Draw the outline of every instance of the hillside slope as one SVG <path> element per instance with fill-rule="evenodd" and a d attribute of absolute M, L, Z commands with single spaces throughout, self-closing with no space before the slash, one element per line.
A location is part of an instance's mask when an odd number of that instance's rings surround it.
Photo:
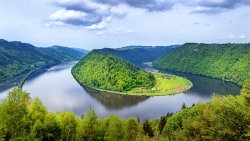
<path fill-rule="evenodd" d="M 73 76 L 77 79 L 80 84 L 101 89 L 114 91 L 118 91 L 122 92 L 124 91 L 128 91 L 136 87 L 141 87 L 152 88 L 155 84 L 155 80 L 154 75 L 150 73 L 143 70 L 129 63 L 128 63 L 121 59 L 113 55 L 104 53 L 102 50 L 93 50 L 88 54 L 81 60 L 72 68 L 72 72 Z"/>
<path fill-rule="evenodd" d="M 115 49 L 107 48 L 102 49 L 103 52 L 107 52 L 106 53 L 115 55 L 129 62 L 139 66 L 142 65 L 143 62 L 152 62 L 161 56 L 165 54 L 173 49 L 177 47 L 177 45 L 172 45 L 174 46 L 154 46 L 156 47 L 150 46 L 131 46 L 120 48 Z"/>
<path fill-rule="evenodd" d="M 153 63 L 156 68 L 163 69 L 173 70 L 209 76 L 234 82 L 240 84 L 244 83 L 244 80 L 250 77 L 250 44 L 204 44 L 188 43 L 172 51 L 168 54 L 158 59 Z"/>
<path fill-rule="evenodd" d="M 33 70 L 36 70 L 41 68 L 45 68 L 62 62 L 69 61 L 78 60 L 82 58 L 84 54 L 73 49 L 62 47 L 56 46 L 58 47 L 40 48 L 36 47 L 30 44 L 18 42 L 17 41 L 11 42 L 2 39 L 0 42 L 0 82 L 2 82 L 17 76 L 26 74 Z"/>
<path fill-rule="evenodd" d="M 56 60 L 60 60 L 61 62 L 65 62 L 74 60 L 78 60 L 82 58 L 83 57 L 85 53 L 83 53 L 74 49 L 66 47 L 58 46 L 51 46 L 53 47 L 39 48 L 54 59 Z"/>

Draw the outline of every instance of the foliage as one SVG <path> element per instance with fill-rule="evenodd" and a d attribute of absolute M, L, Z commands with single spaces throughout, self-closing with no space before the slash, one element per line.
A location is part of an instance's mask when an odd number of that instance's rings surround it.
<path fill-rule="evenodd" d="M 105 141 L 151 141 L 182 140 L 250 140 L 250 108 L 244 95 L 249 94 L 249 80 L 247 80 L 242 91 L 242 95 L 234 97 L 232 96 L 213 96 L 211 102 L 205 103 L 199 103 L 191 107 L 188 107 L 174 114 L 167 114 L 167 115 L 155 120 L 147 120 L 141 123 L 135 118 L 123 119 L 114 115 L 104 118 L 97 118 L 93 110 L 89 110 L 88 114 L 79 118 L 72 113 L 68 112 L 54 113 L 48 112 L 39 99 L 35 99 L 31 101 L 28 93 L 24 92 L 20 89 L 15 89 L 9 93 L 8 97 L 0 102 L 0 140 L 68 140 Z"/>
<path fill-rule="evenodd" d="M 160 56 L 164 55 L 164 54 L 169 52 L 173 49 L 177 47 L 178 46 L 172 45 L 174 46 L 154 46 L 156 47 L 148 46 L 130 46 L 116 49 L 106 48 L 102 49 L 102 51 L 108 54 L 112 54 L 121 58 L 127 61 L 136 65 L 141 66 L 143 62 L 152 62 L 158 58 Z"/>
<path fill-rule="evenodd" d="M 245 82 L 241 91 L 241 96 L 242 94 L 249 105 L 250 105 L 250 79 L 247 79 Z"/>
<path fill-rule="evenodd" d="M 128 63 L 117 57 L 116 56 L 104 53 L 100 50 L 93 50 L 75 65 L 72 69 L 72 73 L 79 83 L 88 86 L 106 90 L 117 91 L 128 91 L 136 87 L 141 87 L 152 88 L 155 84 L 155 79 L 154 75 L 149 72 L 144 71 L 132 64 Z"/>
<path fill-rule="evenodd" d="M 126 130 L 127 134 L 127 138 L 126 139 L 130 141 L 135 141 L 138 134 L 138 130 L 139 126 L 138 119 L 134 118 L 129 118 L 127 122 L 127 132 Z"/>
<path fill-rule="evenodd" d="M 26 135 L 28 132 L 27 125 L 29 125 L 28 110 L 27 108 L 29 103 L 29 97 L 28 93 L 24 92 L 23 92 L 19 89 L 14 89 L 14 90 L 10 92 L 8 98 L 2 101 L 1 100 L 0 107 L 0 115 L 1 126 L 5 135 L 5 139 L 17 138 L 21 135 Z"/>
<path fill-rule="evenodd" d="M 39 48 L 32 45 L 26 43 L 16 42 L 9 42 L 4 40 L 0 40 L 0 81 L 6 80 L 20 75 L 27 74 L 31 71 L 39 69 L 48 67 L 62 62 L 69 61 L 78 60 L 82 58 L 83 54 L 83 53 L 79 52 L 74 49 L 63 47 L 56 46 L 52 47 L 44 48 Z"/>
<path fill-rule="evenodd" d="M 95 140 L 95 136 L 96 137 L 94 128 L 96 128 L 97 124 L 97 118 L 93 110 L 89 110 L 89 111 L 86 117 L 83 118 L 79 123 L 77 129 L 77 138 L 78 136 L 77 140 L 95 141 L 93 140 Z"/>
<path fill-rule="evenodd" d="M 152 138 L 153 136 L 154 138 L 154 134 L 151 126 L 148 120 L 147 119 L 144 123 L 143 121 L 143 129 L 145 134 Z"/>
<path fill-rule="evenodd" d="M 213 77 L 223 79 L 237 83 L 242 85 L 245 79 L 250 78 L 250 44 L 204 44 L 188 43 L 178 48 L 163 56 L 158 59 L 153 63 L 155 67 L 162 69 L 173 70 L 191 73 L 195 74 L 199 74 Z"/>
<path fill-rule="evenodd" d="M 106 124 L 107 124 L 107 132 L 106 130 L 104 140 L 109 141 L 119 141 L 124 139 L 125 138 L 124 134 L 125 136 L 125 123 L 120 117 L 113 115 L 111 115 L 108 120 Z"/>
<path fill-rule="evenodd" d="M 234 97 L 232 96 L 213 96 L 211 102 L 207 103 L 199 103 L 194 106 L 190 108 L 186 108 L 174 114 L 174 115 L 167 119 L 167 123 L 164 128 L 163 133 L 164 136 L 171 140 L 250 140 L 249 132 L 250 134 L 250 108 L 246 101 L 244 96 L 245 92 L 243 95 Z M 244 92 L 244 89 L 249 89 L 249 85 L 247 85 L 247 80 L 245 86 L 242 91 Z"/>
<path fill-rule="evenodd" d="M 167 121 L 166 122 L 166 117 L 165 116 L 161 116 L 160 119 L 159 126 L 158 124 L 158 129 L 160 133 L 161 134 Z"/>

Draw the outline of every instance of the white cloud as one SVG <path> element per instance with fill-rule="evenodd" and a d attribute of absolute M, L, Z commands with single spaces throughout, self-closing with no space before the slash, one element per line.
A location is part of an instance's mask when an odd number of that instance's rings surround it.
<path fill-rule="evenodd" d="M 108 23 L 112 21 L 112 16 L 110 16 L 105 18 L 99 23 L 93 24 L 89 26 L 86 27 L 86 29 L 93 30 L 100 30 L 105 29 Z"/>
<path fill-rule="evenodd" d="M 57 6 L 61 8 L 61 9 L 53 13 L 49 16 L 48 21 L 45 25 L 48 26 L 60 26 L 64 25 L 79 26 L 83 26 L 90 30 L 100 30 L 106 28 L 107 24 L 107 23 L 111 22 L 113 17 L 118 18 L 124 18 L 127 14 L 123 12 L 116 12 L 112 11 L 111 6 L 99 3 L 94 2 L 91 0 L 57 0 L 55 4 Z"/>
<path fill-rule="evenodd" d="M 130 34 L 134 34 L 136 32 L 134 30 L 128 29 L 129 30 L 125 30 L 124 33 Z"/>
<path fill-rule="evenodd" d="M 94 30 L 98 30 L 105 29 L 108 23 L 111 22 L 111 19 L 124 18 L 128 13 L 124 11 L 120 12 L 116 12 L 112 10 L 122 5 L 124 5 L 130 8 L 138 9 L 142 9 L 148 11 L 145 13 L 151 13 L 156 11 L 159 12 L 163 12 L 167 11 L 172 10 L 175 5 L 188 6 L 192 8 L 191 13 L 195 14 L 199 13 L 203 13 L 212 15 L 233 9 L 245 5 L 250 5 L 250 0 L 183 0 L 124 0 L 56 0 L 55 5 L 61 9 L 50 15 L 49 22 L 45 25 L 51 25 L 60 26 L 64 25 L 79 26 L 83 26 L 87 29 Z"/>
<path fill-rule="evenodd" d="M 105 33 L 102 31 L 100 31 L 95 34 L 97 35 L 103 35 Z"/>
<path fill-rule="evenodd" d="M 240 39 L 245 39 L 247 37 L 245 35 L 241 35 L 237 37 Z"/>
<path fill-rule="evenodd" d="M 244 39 L 247 37 L 244 35 L 236 35 L 231 33 L 229 34 L 228 35 L 223 37 L 224 36 L 218 37 L 221 39 Z"/>
<path fill-rule="evenodd" d="M 48 20 L 52 23 L 50 24 L 57 23 L 61 23 L 59 22 L 70 25 L 75 25 L 80 26 L 78 25 L 90 26 L 94 24 L 102 22 L 102 17 L 101 17 L 97 15 L 93 15 L 93 16 L 86 13 L 80 11 L 68 10 L 59 10 L 57 11 L 51 15 L 50 16 Z"/>

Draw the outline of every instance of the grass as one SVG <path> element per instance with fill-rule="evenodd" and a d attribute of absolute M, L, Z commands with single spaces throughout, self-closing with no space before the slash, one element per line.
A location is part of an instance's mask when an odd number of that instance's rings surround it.
<path fill-rule="evenodd" d="M 167 95 L 180 93 L 185 91 L 191 88 L 192 87 L 192 83 L 188 80 L 182 77 L 177 76 L 168 74 L 152 72 L 154 75 L 156 79 L 156 83 L 155 87 L 151 89 L 142 88 L 138 88 L 132 89 L 132 90 L 125 93 L 129 94 L 147 95 L 149 96 L 156 95 Z"/>
<path fill-rule="evenodd" d="M 182 77 L 177 76 L 168 74 L 155 72 L 150 72 L 153 73 L 156 79 L 156 86 L 151 89 L 143 89 L 142 91 L 142 88 L 135 88 L 129 91 L 125 92 L 121 92 L 106 90 L 88 86 L 84 84 L 81 84 L 82 86 L 97 90 L 104 92 L 118 94 L 125 95 L 129 95 L 148 96 L 154 96 L 171 95 L 181 93 L 188 90 L 192 87 L 192 82 Z M 153 90 L 154 89 L 156 90 Z"/>

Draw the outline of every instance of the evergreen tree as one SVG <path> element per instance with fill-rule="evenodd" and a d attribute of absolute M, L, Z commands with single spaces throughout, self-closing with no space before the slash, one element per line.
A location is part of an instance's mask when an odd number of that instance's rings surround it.
<path fill-rule="evenodd" d="M 144 133 L 150 137 L 151 139 L 154 135 L 153 131 L 148 120 L 147 120 L 143 122 L 143 127 Z"/>
<path fill-rule="evenodd" d="M 129 118 L 127 122 L 127 140 L 130 141 L 135 141 L 138 133 L 137 134 L 138 130 L 138 120 L 135 118 Z"/>
<path fill-rule="evenodd" d="M 158 124 L 158 129 L 160 133 L 161 134 L 164 127 L 166 123 L 166 117 L 165 116 L 161 116 L 160 119 L 159 126 Z"/>

